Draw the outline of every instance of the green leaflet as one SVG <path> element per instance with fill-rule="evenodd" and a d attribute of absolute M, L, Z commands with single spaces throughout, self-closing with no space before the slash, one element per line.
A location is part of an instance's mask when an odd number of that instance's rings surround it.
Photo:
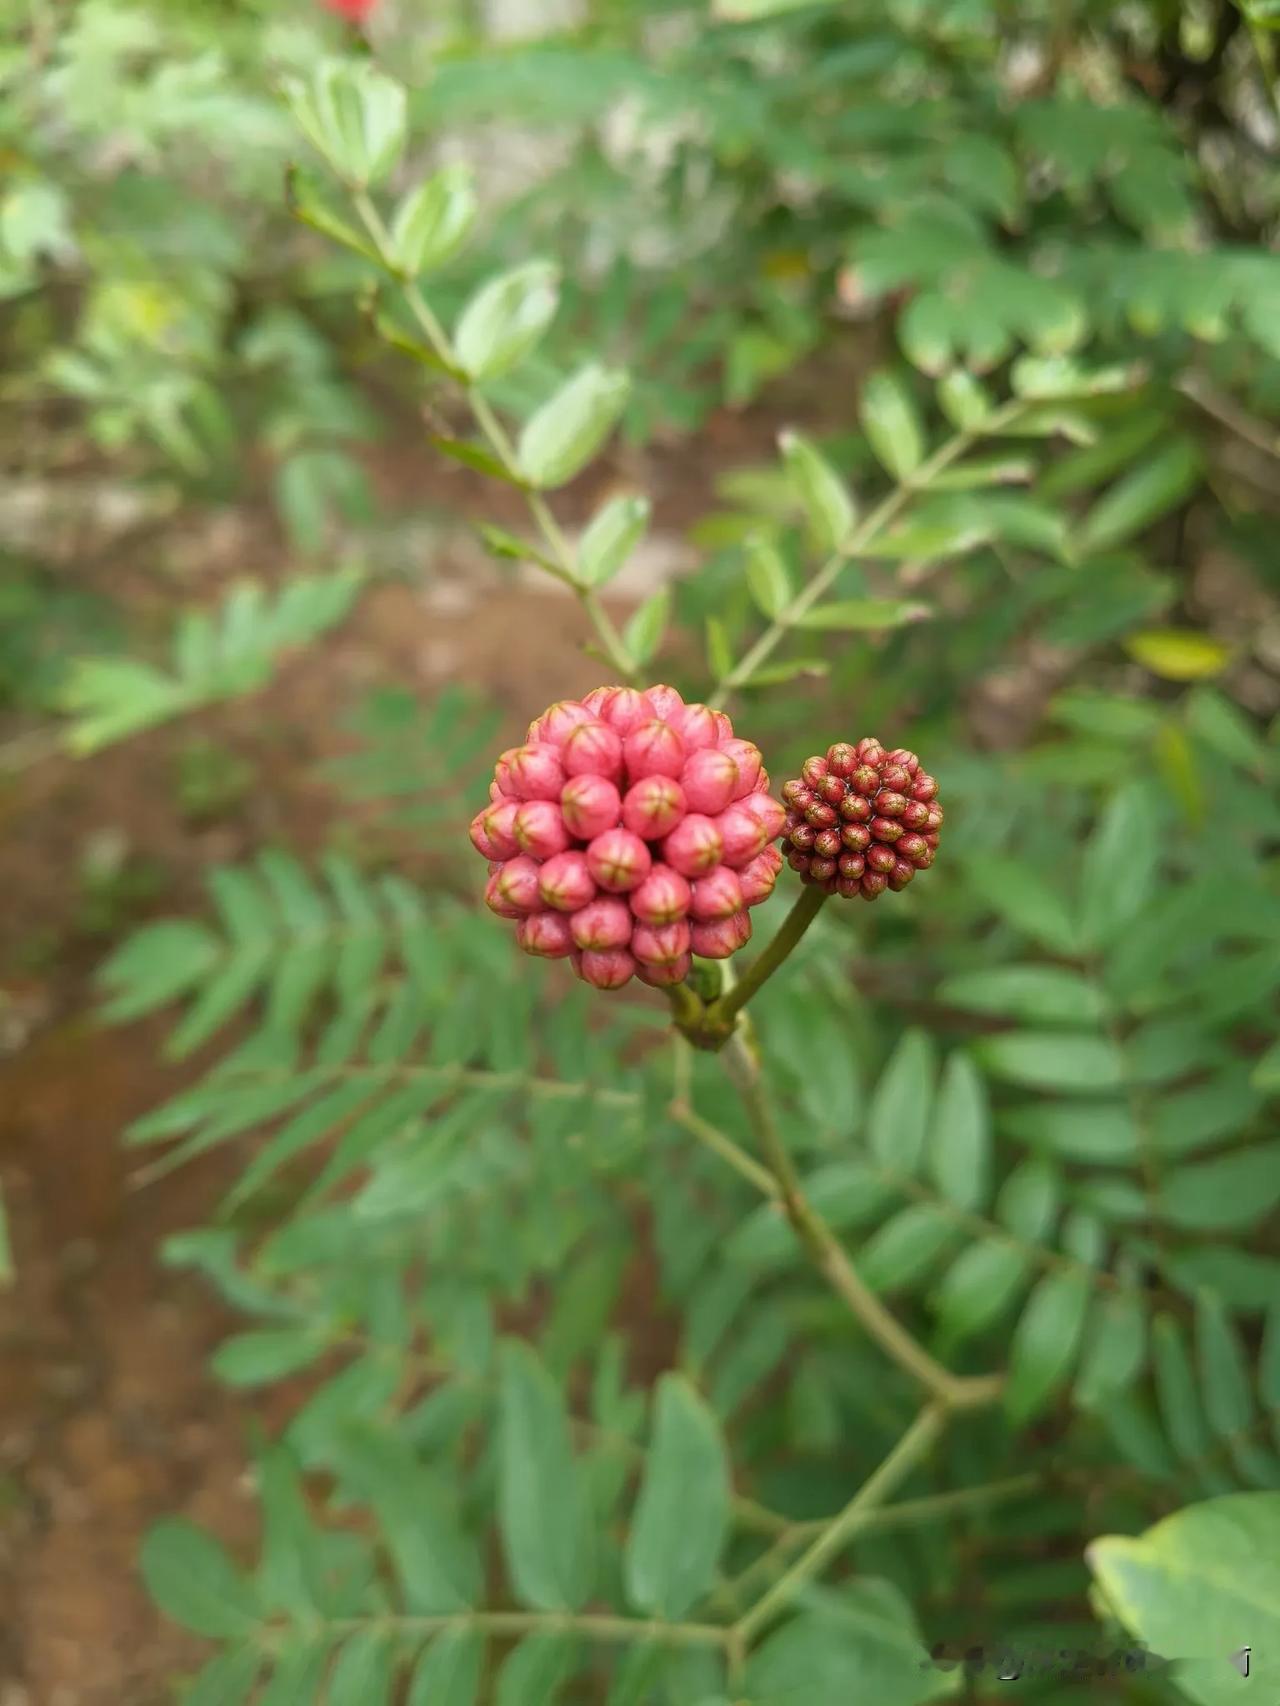
<path fill-rule="evenodd" d="M 514 1587 L 522 1602 L 541 1610 L 578 1609 L 589 1595 L 594 1574 L 594 1547 L 583 1481 L 572 1450 L 564 1396 L 529 1346 L 509 1339 L 501 1350 L 499 1520 Z"/>
<path fill-rule="evenodd" d="M 625 1554 L 625 1572 L 629 1598 L 638 1610 L 669 1620 L 680 1620 L 707 1591 L 714 1580 L 729 1521 L 730 1478 L 724 1442 L 715 1416 L 687 1380 L 668 1374 L 657 1385 L 652 1434 Z"/>

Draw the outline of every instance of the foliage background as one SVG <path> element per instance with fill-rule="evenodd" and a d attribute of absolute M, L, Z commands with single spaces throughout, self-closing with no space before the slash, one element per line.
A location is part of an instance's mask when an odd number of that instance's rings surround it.
<path fill-rule="evenodd" d="M 985 1502 L 858 1534 L 740 1684 L 757 1701 L 875 1674 L 878 1699 L 918 1699 L 959 1679 L 919 1671 L 914 1636 L 1082 1643 L 1094 1627 L 1084 1546 L 1209 1498 L 1250 1490 L 1243 1545 L 1270 1545 L 1277 1483 L 1276 806 L 1277 619 L 1273 531 L 1277 340 L 1274 64 L 1264 9 L 939 6 L 702 10 L 622 3 L 566 18 L 375 14 L 372 52 L 410 84 L 410 146 L 387 195 L 459 161 L 478 168 L 476 236 L 428 287 L 445 325 L 493 272 L 545 253 L 563 269 L 561 311 L 532 357 L 485 392 L 504 417 L 526 419 L 585 358 L 626 365 L 634 378 L 617 445 L 562 501 L 574 529 L 614 490 L 659 486 L 652 539 L 607 591 L 621 623 L 674 562 L 683 571 L 626 632 L 652 673 L 705 692 L 778 626 L 776 649 L 734 710 L 780 779 L 828 740 L 874 730 L 919 748 L 945 783 L 947 855 L 926 885 L 858 917 L 822 915 L 790 977 L 757 1003 L 770 1077 L 807 1186 L 859 1267 L 944 1361 L 1016 1370 L 1008 1413 L 966 1419 L 905 1492 L 918 1500 L 1022 1480 Z M 471 1602 L 474 1538 L 500 1528 L 484 1602 L 537 1614 L 599 1602 L 650 1611 L 628 1543 L 653 1382 L 732 1449 L 735 1531 L 713 1563 L 762 1587 L 854 1492 L 912 1421 L 912 1388 L 851 1331 L 778 1223 L 672 1117 L 672 1065 L 654 1001 L 588 1001 L 474 911 L 472 858 L 456 851 L 491 758 L 553 696 L 595 685 L 600 664 L 540 680 L 528 635 L 577 622 L 506 559 L 462 554 L 448 512 L 521 530 L 519 496 L 461 474 L 420 495 L 435 438 L 467 436 L 457 403 L 393 348 L 361 302 L 374 270 L 288 216 L 283 169 L 305 160 L 295 202 L 334 206 L 272 85 L 356 44 L 323 12 L 98 4 L 15 13 L 4 56 L 6 176 L 0 223 L 14 493 L 6 518 L 5 758 L 18 811 L 78 754 L 91 772 L 176 731 L 164 809 L 203 832 L 155 870 L 146 820 L 52 794 L 76 852 L 46 941 L 20 930 L 5 999 L 21 1044 L 84 997 L 80 970 L 143 914 L 188 907 L 186 921 L 152 923 L 107 959 L 102 990 L 117 1022 L 179 1002 L 166 1052 L 202 1068 L 171 1102 L 148 1080 L 130 1136 L 146 1179 L 236 1144 L 212 1223 L 163 1245 L 170 1272 L 199 1271 L 242 1317 L 212 1366 L 274 1438 L 252 1450 L 266 1546 L 252 1579 L 184 1526 L 161 1527 L 143 1556 L 153 1593 L 182 1623 L 227 1645 L 203 1684 L 209 1699 L 321 1697 L 376 1700 L 413 1668 L 422 1698 L 464 1699 L 470 1654 L 402 1621 Z M 217 718 L 313 641 L 411 586 L 421 646 L 475 644 L 489 690 L 394 691 L 382 622 L 340 687 L 319 651 L 320 699 L 271 698 L 276 754 Z M 705 1649 L 644 1648 L 616 1674 L 553 1628 L 488 1652 L 499 1699 L 580 1698 L 711 1700 L 726 1684 Z M 868 512 L 901 489 L 904 512 L 833 572 L 804 624 L 777 622 L 816 565 L 814 524 L 768 442 L 779 425 L 809 434 Z M 338 700 L 352 730 L 324 769 L 334 844 L 318 846 L 288 731 Z M 975 379 L 1016 415 L 934 478 L 919 471 L 968 417 Z M 714 1061 L 695 1059 L 676 1091 L 738 1143 L 752 1139 Z M 198 581 L 183 546 L 228 514 L 253 520 Z M 703 1533 L 721 1522 L 715 1470 L 698 1461 Z M 1176 1685 L 1214 1701 L 1238 1680 L 1223 1666 Z M 695 447 L 703 471 L 696 522 L 675 474 Z M 1202 1607 L 1206 1647 L 1229 1649 L 1225 1632 L 1237 1610 Z M 18 1455 L 16 1537 L 41 1487 Z M 483 603 L 448 616 L 458 566 Z M 64 499 L 102 485 L 69 539 Z M 127 565 L 102 542 L 125 501 Z M 1111 1685 L 1135 1698 L 1174 1698 L 1161 1680 Z M 1155 1611 L 1121 1620 L 1160 1648 Z"/>

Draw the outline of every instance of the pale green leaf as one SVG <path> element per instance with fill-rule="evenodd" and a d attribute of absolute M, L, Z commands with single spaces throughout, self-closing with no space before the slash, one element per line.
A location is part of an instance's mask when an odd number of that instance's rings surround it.
<path fill-rule="evenodd" d="M 669 1373 L 658 1382 L 655 1395 L 653 1432 L 626 1548 L 625 1567 L 628 1596 L 636 1609 L 673 1622 L 681 1619 L 712 1586 L 728 1529 L 731 1486 L 725 1446 L 717 1420 L 695 1389 L 681 1376 Z"/>

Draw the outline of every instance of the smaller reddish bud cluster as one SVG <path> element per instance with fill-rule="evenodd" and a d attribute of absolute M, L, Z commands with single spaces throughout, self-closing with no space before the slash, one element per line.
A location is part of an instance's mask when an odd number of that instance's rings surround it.
<path fill-rule="evenodd" d="M 686 704 L 673 688 L 659 684 L 644 691 L 614 686 L 597 688 L 581 701 L 559 701 L 530 725 L 525 745 L 504 752 L 496 762 L 489 804 L 470 825 L 471 842 L 490 863 L 485 899 L 492 911 L 517 923 L 517 942 L 528 954 L 569 958 L 581 979 L 603 990 L 619 987 L 633 976 L 659 988 L 684 981 L 694 956 L 724 959 L 746 944 L 751 934 L 749 910 L 770 895 L 784 860 L 775 843 L 786 819 L 786 809 L 768 794 L 769 781 L 756 746 L 735 736 L 728 716 L 701 704 Z"/>
<path fill-rule="evenodd" d="M 876 739 L 868 736 L 854 745 L 841 742 L 829 747 L 826 755 L 807 758 L 800 777 L 785 783 L 780 792 L 788 810 L 783 832 L 787 862 L 806 883 L 821 885 L 827 893 L 873 900 L 887 889 L 899 891 L 934 862 L 943 818 L 936 780 L 922 769 L 916 754 L 901 748 L 886 751 Z"/>

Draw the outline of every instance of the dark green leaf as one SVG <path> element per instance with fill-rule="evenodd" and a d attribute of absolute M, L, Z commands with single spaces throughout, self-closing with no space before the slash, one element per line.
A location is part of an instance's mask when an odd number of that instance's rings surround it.
<path fill-rule="evenodd" d="M 712 1586 L 728 1529 L 731 1486 L 725 1446 L 717 1420 L 694 1388 L 680 1375 L 668 1374 L 656 1386 L 652 1437 L 626 1548 L 625 1565 L 628 1596 L 635 1608 L 667 1621 L 679 1621 Z"/>
<path fill-rule="evenodd" d="M 990 1113 L 984 1081 L 967 1055 L 957 1052 L 948 1057 L 933 1110 L 929 1146 L 929 1171 L 945 1196 L 962 1208 L 975 1209 L 985 1204 L 989 1190 L 991 1150 Z"/>
<path fill-rule="evenodd" d="M 501 1351 L 499 1519 L 513 1585 L 523 1603 L 540 1610 L 575 1610 L 588 1598 L 594 1576 L 593 1541 L 584 1483 L 574 1458 L 564 1396 L 529 1346 L 509 1339 Z"/>
<path fill-rule="evenodd" d="M 198 1634 L 215 1638 L 248 1638 L 263 1615 L 251 1582 L 238 1570 L 222 1546 L 203 1530 L 182 1519 L 170 1518 L 157 1523 L 146 1536 L 141 1553 L 141 1569 L 151 1597 L 169 1617 Z"/>
<path fill-rule="evenodd" d="M 972 1046 L 980 1062 L 992 1075 L 1012 1083 L 1036 1088 L 1089 1095 L 1118 1087 L 1124 1081 L 1123 1058 L 1118 1046 L 1106 1038 L 1068 1032 L 1015 1031 L 979 1040 Z"/>
<path fill-rule="evenodd" d="M 1025 1423 L 1067 1379 L 1079 1347 L 1092 1294 L 1088 1275 L 1079 1271 L 1052 1272 L 1038 1282 L 1015 1329 L 1010 1350 L 1010 1371 L 1005 1396 L 1006 1409 L 1014 1420 Z"/>

